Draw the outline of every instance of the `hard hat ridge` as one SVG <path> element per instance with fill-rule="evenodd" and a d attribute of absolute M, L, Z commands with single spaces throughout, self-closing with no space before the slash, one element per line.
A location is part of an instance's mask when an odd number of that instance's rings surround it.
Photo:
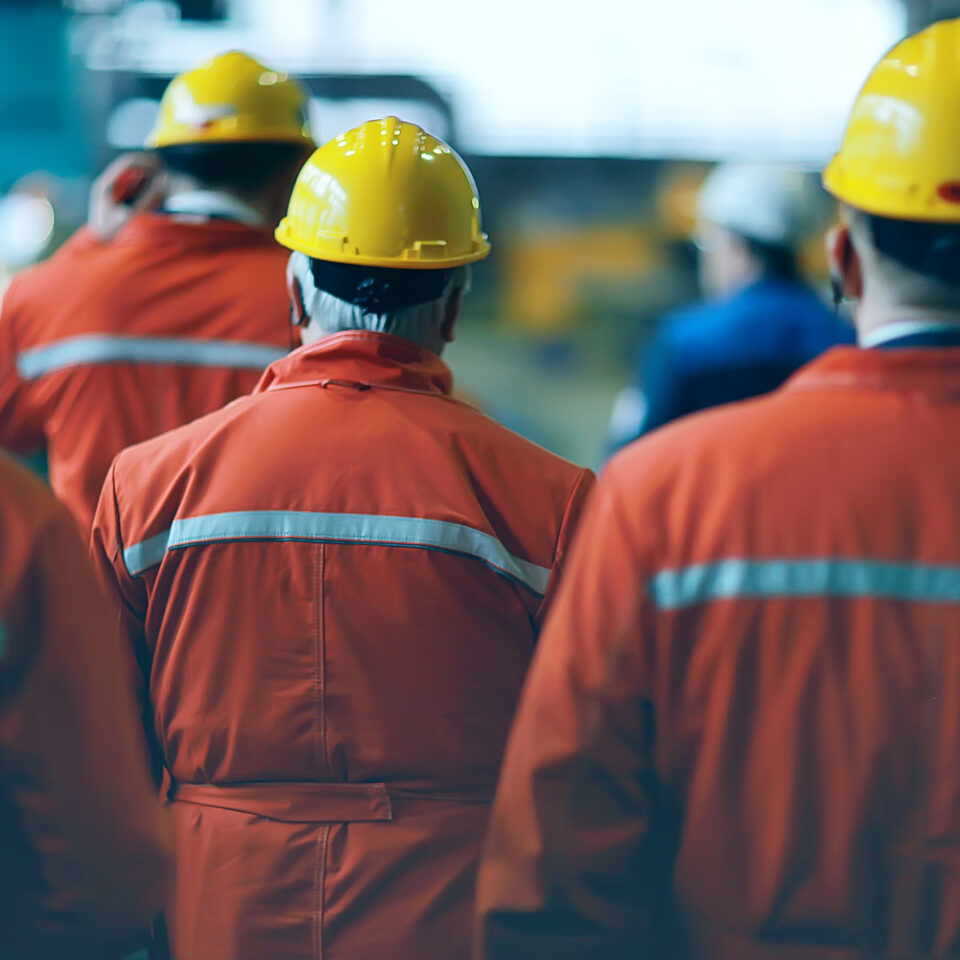
<path fill-rule="evenodd" d="M 291 142 L 313 146 L 307 115 L 308 94 L 301 84 L 284 74 L 271 69 L 242 51 L 231 51 L 213 58 L 196 68 L 174 78 L 168 86 L 161 101 L 156 124 L 147 141 L 148 148 L 159 148 L 189 144 L 245 142 Z"/>
<path fill-rule="evenodd" d="M 302 170 L 293 191 L 288 212 L 275 233 L 280 244 L 318 260 L 405 269 L 444 269 L 474 262 L 488 255 L 490 246 L 481 228 L 480 204 L 473 178 L 460 157 L 445 143 L 413 124 L 392 116 L 368 122 L 329 141 L 312 155 Z"/>
<path fill-rule="evenodd" d="M 960 115 L 960 19 L 943 20 L 898 43 L 882 58 L 866 80 L 852 108 L 842 146 L 824 172 L 824 187 L 840 201 L 869 214 L 907 220 L 960 224 L 960 136 L 956 120 Z"/>

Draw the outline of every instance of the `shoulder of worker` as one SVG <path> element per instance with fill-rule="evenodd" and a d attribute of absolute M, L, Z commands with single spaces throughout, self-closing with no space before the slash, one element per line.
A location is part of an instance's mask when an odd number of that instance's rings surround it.
<path fill-rule="evenodd" d="M 15 278 L 2 299 L 3 318 L 21 349 L 65 338 L 93 333 L 223 337 L 283 345 L 287 344 L 285 275 L 286 251 L 261 232 L 229 223 L 257 239 L 231 246 L 181 244 L 174 235 L 158 240 L 166 228 L 162 217 L 143 215 L 133 218 L 113 240 L 103 243 L 84 228 L 48 260 L 25 270 Z M 239 301 L 232 293 L 242 284 L 246 292 Z"/>
<path fill-rule="evenodd" d="M 81 227 L 49 257 L 22 270 L 13 278 L 3 296 L 2 305 L 4 320 L 26 324 L 22 332 L 33 331 L 35 326 L 46 327 L 51 315 L 58 313 L 57 306 L 66 301 L 83 301 L 89 292 L 102 284 L 103 277 L 115 277 L 118 249 L 115 242 L 104 242 L 87 227 Z"/>
<path fill-rule="evenodd" d="M 519 485 L 525 480 L 540 487 L 545 492 L 554 487 L 567 491 L 585 476 L 592 477 L 591 471 L 547 449 L 496 421 L 470 404 L 453 398 L 429 397 L 392 391 L 386 395 L 396 402 L 418 403 L 415 436 L 429 436 L 430 443 L 448 451 L 452 459 L 462 460 L 468 468 L 498 464 L 505 473 L 504 482 Z M 304 390 L 265 391 L 261 386 L 256 391 L 188 424 L 127 448 L 116 457 L 116 473 L 128 482 L 141 484 L 179 470 L 186 470 L 200 456 L 224 444 L 238 445 L 248 450 L 251 438 L 262 435 L 274 424 L 271 439 L 303 435 L 300 427 L 290 430 L 289 409 L 281 410 L 276 402 L 280 397 L 285 406 L 310 396 Z M 269 383 L 271 367 L 267 369 L 263 383 Z M 396 440 L 402 447 L 404 438 Z"/>
<path fill-rule="evenodd" d="M 458 401 L 451 401 L 433 427 L 458 449 L 468 445 L 481 457 L 487 454 L 497 455 L 500 460 L 545 481 L 556 480 L 562 485 L 568 485 L 585 473 L 591 473 L 588 469 L 551 451 L 499 422 L 470 404 Z"/>
<path fill-rule="evenodd" d="M 126 448 L 115 457 L 111 470 L 117 484 L 127 486 L 132 490 L 154 489 L 165 484 L 177 476 L 193 469 L 198 457 L 204 449 L 227 437 L 238 437 L 237 433 L 231 429 L 249 407 L 259 401 L 259 394 L 242 396 L 221 408 L 174 429 Z"/>
<path fill-rule="evenodd" d="M 48 258 L 26 267 L 14 276 L 4 294 L 3 300 L 4 312 L 9 311 L 13 307 L 28 303 L 39 295 L 45 298 L 56 294 L 59 283 L 65 275 L 71 272 L 76 261 L 98 256 L 105 246 L 87 227 L 81 227 Z"/>
<path fill-rule="evenodd" d="M 472 491 L 491 512 L 491 523 L 503 508 L 516 521 L 515 509 L 522 512 L 525 528 L 540 531 L 553 543 L 560 529 L 578 512 L 593 482 L 593 473 L 516 434 L 464 403 L 440 397 L 383 390 L 384 403 L 353 418 L 343 417 L 343 394 L 317 388 L 259 390 L 187 425 L 127 449 L 116 457 L 108 482 L 125 536 L 143 538 L 184 511 L 263 508 L 282 509 L 294 492 L 326 502 L 350 502 L 352 489 L 386 497 L 427 496 L 427 489 Z M 337 469 L 320 470 L 317 464 L 335 464 Z M 315 442 L 304 442 L 311 432 Z"/>
<path fill-rule="evenodd" d="M 36 543 L 52 530 L 68 529 L 75 532 L 75 523 L 67 512 L 37 475 L 4 453 L 0 453 L 0 547 L 4 558 L 2 587 L 7 587 L 17 580 L 17 571 L 23 569 L 36 548 Z"/>
<path fill-rule="evenodd" d="M 809 374 L 830 358 L 830 352 L 805 367 L 779 390 L 761 397 L 730 404 L 687 416 L 657 429 L 614 455 L 604 470 L 604 483 L 619 489 L 633 499 L 647 497 L 687 500 L 706 496 L 711 489 L 719 502 L 721 491 L 738 484 L 743 490 L 771 481 L 782 471 L 788 474 L 810 469 L 811 451 L 823 449 L 830 431 L 846 429 L 842 418 L 836 418 L 836 400 L 829 392 L 820 394 L 809 386 Z M 805 389 L 796 389 L 799 379 L 806 379 Z"/>
<path fill-rule="evenodd" d="M 23 270 L 14 278 L 13 285 L 25 290 L 50 291 L 50 281 L 66 277 L 75 283 L 89 282 L 91 273 L 113 272 L 119 264 L 129 263 L 132 269 L 137 262 L 131 262 L 131 253 L 139 249 L 154 252 L 155 258 L 169 259 L 169 248 L 215 252 L 222 249 L 274 265 L 285 265 L 289 252 L 277 244 L 270 232 L 227 221 L 184 223 L 161 214 L 143 213 L 135 216 L 110 240 L 102 240 L 88 227 L 81 227 L 48 258 Z"/>
<path fill-rule="evenodd" d="M 35 473 L 4 452 L 0 452 L 0 489 L 2 493 L 0 500 L 6 515 L 2 526 L 6 526 L 14 516 L 28 524 L 35 525 L 44 521 L 49 517 L 61 514 L 66 515 L 49 489 Z"/>
<path fill-rule="evenodd" d="M 232 220 L 215 218 L 187 219 L 160 212 L 143 212 L 132 217 L 110 242 L 100 244 L 101 249 L 109 248 L 122 251 L 132 248 L 161 249 L 213 254 L 226 250 L 232 255 L 245 255 L 257 259 L 276 260 L 285 264 L 290 252 L 277 243 L 272 230 L 252 226 Z"/>
<path fill-rule="evenodd" d="M 854 342 L 853 330 L 832 312 L 814 291 L 799 282 L 765 280 L 754 284 L 722 300 L 703 303 L 677 311 L 663 319 L 654 342 L 655 348 L 670 355 L 674 364 L 684 370 L 696 370 L 731 363 L 740 365 L 754 357 L 764 360 L 774 357 L 802 363 L 833 344 Z"/>

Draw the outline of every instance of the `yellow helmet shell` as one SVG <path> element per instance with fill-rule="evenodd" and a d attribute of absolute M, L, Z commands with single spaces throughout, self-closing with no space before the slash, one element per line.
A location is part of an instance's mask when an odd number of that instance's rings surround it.
<path fill-rule="evenodd" d="M 156 124 L 146 142 L 148 149 L 185 144 L 241 142 L 301 142 L 308 147 L 314 145 L 307 118 L 308 94 L 302 85 L 285 74 L 274 71 L 242 52 L 233 51 L 215 57 L 198 68 L 182 74 L 172 80 L 162 98 Z"/>
<path fill-rule="evenodd" d="M 316 259 L 361 265 L 419 269 L 444 269 L 486 258 L 491 248 L 482 230 L 479 199 L 471 174 L 459 156 L 450 147 L 413 124 L 391 117 L 370 121 L 328 142 L 311 156 L 301 172 L 292 193 L 288 214 L 277 228 L 276 237 L 282 245 Z"/>
<path fill-rule="evenodd" d="M 868 213 L 900 219 L 949 223 L 960 222 L 960 19 L 944 20 L 899 43 L 874 68 L 855 101 L 841 149 L 825 170 L 823 181 L 826 190 L 842 202 Z"/>

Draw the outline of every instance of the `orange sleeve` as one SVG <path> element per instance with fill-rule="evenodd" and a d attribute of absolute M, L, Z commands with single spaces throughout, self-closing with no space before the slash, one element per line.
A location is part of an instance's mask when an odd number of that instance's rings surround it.
<path fill-rule="evenodd" d="M 18 345 L 17 329 L 20 322 L 21 307 L 18 282 L 14 280 L 4 294 L 0 303 L 0 446 L 17 453 L 24 454 L 31 453 L 41 448 L 45 441 L 44 424 L 39 412 L 35 407 L 29 386 L 21 377 L 17 367 Z"/>
<path fill-rule="evenodd" d="M 562 580 L 567 558 L 587 502 L 596 484 L 596 478 L 592 471 L 584 469 L 580 474 L 567 499 L 559 531 L 548 589 L 537 612 L 536 622 L 538 626 L 543 624 L 557 594 Z"/>
<path fill-rule="evenodd" d="M 554 960 L 641 957 L 643 943 L 651 941 L 657 889 L 669 888 L 668 859 L 661 850 L 663 835 L 656 827 L 658 784 L 653 765 L 654 725 L 648 689 L 643 612 L 643 581 L 635 548 L 612 480 L 602 478 L 592 499 L 536 654 L 509 742 L 478 882 L 477 957 L 494 960 L 548 956 Z"/>
<path fill-rule="evenodd" d="M 154 733 L 153 715 L 149 699 L 148 681 L 151 667 L 151 656 L 146 644 L 145 625 L 147 594 L 142 579 L 131 577 L 126 567 L 123 554 L 124 545 L 116 487 L 116 461 L 113 462 L 105 479 L 92 526 L 90 552 L 97 578 L 111 602 L 114 618 L 125 652 L 134 666 L 132 688 L 149 751 L 151 773 L 158 789 L 162 782 L 163 760 Z"/>
<path fill-rule="evenodd" d="M 15 833 L 16 873 L 37 878 L 35 895 L 27 880 L 18 888 L 23 900 L 13 936 L 26 939 L 11 949 L 32 957 L 65 956 L 103 956 L 102 948 L 131 948 L 145 941 L 150 921 L 162 908 L 172 865 L 167 820 L 148 772 L 144 742 L 131 691 L 131 663 L 118 638 L 70 516 L 58 505 L 52 505 L 35 537 L 13 593 L 12 607 L 3 613 L 4 647 L 16 679 L 3 685 L 0 703 L 0 801 L 20 825 Z M 4 924 L 5 948 L 11 948 Z"/>
<path fill-rule="evenodd" d="M 105 243 L 90 227 L 83 225 L 76 230 L 61 246 L 55 256 L 62 256 L 67 253 L 71 254 L 95 250 L 103 247 Z"/>

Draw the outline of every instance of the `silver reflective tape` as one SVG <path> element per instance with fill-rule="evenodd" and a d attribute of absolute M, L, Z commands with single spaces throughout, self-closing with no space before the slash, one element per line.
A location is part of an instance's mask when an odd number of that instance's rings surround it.
<path fill-rule="evenodd" d="M 158 338 L 105 335 L 89 335 L 69 338 L 26 350 L 17 357 L 17 369 L 22 379 L 31 380 L 59 370 L 87 364 L 139 363 L 214 367 L 261 370 L 285 354 L 286 350 L 271 345 L 225 340 L 198 340 L 182 338 Z"/>
<path fill-rule="evenodd" d="M 743 598 L 789 598 L 812 597 L 866 598 L 924 603 L 960 603 L 960 566 L 928 565 L 867 560 L 835 559 L 772 559 L 758 560 L 738 558 L 662 571 L 648 582 L 648 593 L 655 605 L 664 610 L 673 610 L 713 601 Z"/>
<path fill-rule="evenodd" d="M 379 544 L 393 546 L 434 549 L 465 555 L 481 560 L 501 574 L 521 583 L 535 593 L 544 595 L 549 581 L 550 570 L 512 555 L 500 541 L 491 535 L 468 526 L 447 521 L 409 517 L 288 511 L 244 511 L 177 519 L 167 531 L 124 550 L 124 560 L 130 574 L 134 576 L 161 562 L 169 550 L 210 543 L 247 540 L 292 540 Z"/>

